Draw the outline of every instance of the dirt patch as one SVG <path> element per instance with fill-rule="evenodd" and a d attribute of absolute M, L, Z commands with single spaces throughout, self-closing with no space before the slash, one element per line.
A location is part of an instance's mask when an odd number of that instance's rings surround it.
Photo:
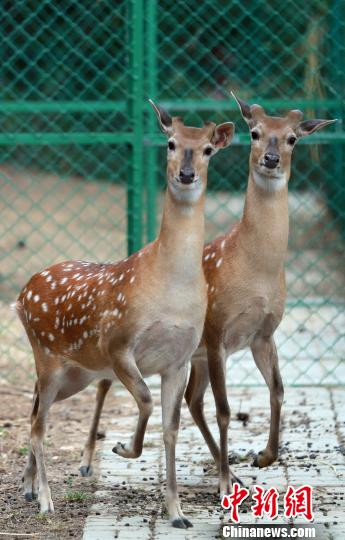
<path fill-rule="evenodd" d="M 80 478 L 78 470 L 82 447 L 85 441 L 91 419 L 93 402 L 95 393 L 92 387 L 66 401 L 53 405 L 50 413 L 45 443 L 46 461 L 48 476 L 55 508 L 55 514 L 46 516 L 38 515 L 38 503 L 26 503 L 22 494 L 22 476 L 25 465 L 29 439 L 29 420 L 32 393 L 30 387 L 19 380 L 17 385 L 0 384 L 1 405 L 0 420 L 0 531 L 10 533 L 0 538 L 15 538 L 12 533 L 20 533 L 47 540 L 53 539 L 82 538 L 84 521 L 95 498 L 97 470 L 93 478 Z M 100 429 L 105 428 L 110 418 L 122 412 L 115 397 L 109 394 L 102 417 Z M 102 502 L 102 498 L 97 497 L 97 502 Z"/>

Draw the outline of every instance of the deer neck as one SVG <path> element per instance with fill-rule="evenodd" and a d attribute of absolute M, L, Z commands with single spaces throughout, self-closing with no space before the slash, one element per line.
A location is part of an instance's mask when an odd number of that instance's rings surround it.
<path fill-rule="evenodd" d="M 181 203 L 175 200 L 167 188 L 160 232 L 157 241 L 157 256 L 161 265 L 169 275 L 174 274 L 182 279 L 195 279 L 196 275 L 202 272 L 202 258 L 204 239 L 204 195 L 202 194 L 199 200 L 192 204 Z"/>
<path fill-rule="evenodd" d="M 243 215 L 240 225 L 239 232 L 239 243 L 244 250 L 250 264 L 254 264 L 257 270 L 261 269 L 264 272 L 273 273 L 277 273 L 282 269 L 287 251 L 289 227 L 288 202 L 288 194 L 287 183 L 282 187 L 276 191 L 266 190 L 254 180 L 252 172 L 250 170 Z"/>

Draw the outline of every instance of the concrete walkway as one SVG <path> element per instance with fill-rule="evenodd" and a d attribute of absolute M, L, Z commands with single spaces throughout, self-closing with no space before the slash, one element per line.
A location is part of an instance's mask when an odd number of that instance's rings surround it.
<path fill-rule="evenodd" d="M 85 526 L 83 540 L 144 539 L 212 539 L 221 537 L 221 525 L 229 523 L 229 516 L 221 511 L 217 495 L 217 474 L 212 466 L 208 451 L 185 406 L 183 407 L 181 426 L 177 449 L 177 470 L 179 490 L 183 509 L 187 517 L 192 520 L 194 527 L 186 531 L 171 528 L 164 511 L 163 494 L 165 475 L 164 451 L 161 433 L 160 389 L 157 377 L 148 380 L 155 402 L 155 408 L 149 424 L 142 456 L 136 460 L 126 460 L 112 453 L 111 449 L 117 441 L 127 441 L 133 430 L 136 414 L 136 407 L 125 390 L 116 387 L 115 392 L 123 399 L 125 414 L 108 427 L 108 434 L 98 454 L 99 480 L 98 503 L 94 504 Z M 230 450 L 237 454 L 238 464 L 233 465 L 233 469 L 247 487 L 258 484 L 265 488 L 276 487 L 283 496 L 288 485 L 298 487 L 304 484 L 311 484 L 315 490 L 313 495 L 315 523 L 321 525 L 317 537 L 333 540 L 345 538 L 345 459 L 344 455 L 345 431 L 345 391 L 341 388 L 310 387 L 286 388 L 282 426 L 282 441 L 279 463 L 262 470 L 251 467 L 252 453 L 264 448 L 267 440 L 269 421 L 269 401 L 267 388 L 228 388 L 233 417 L 230 432 Z M 217 433 L 212 394 L 207 392 L 206 412 L 215 433 Z M 250 502 L 241 506 L 240 517 L 242 523 L 254 523 L 250 511 Z M 246 427 L 235 418 L 238 411 L 249 413 L 249 421 Z M 286 523 L 280 506 L 276 523 Z M 294 523 L 305 523 L 304 518 L 299 517 Z"/>

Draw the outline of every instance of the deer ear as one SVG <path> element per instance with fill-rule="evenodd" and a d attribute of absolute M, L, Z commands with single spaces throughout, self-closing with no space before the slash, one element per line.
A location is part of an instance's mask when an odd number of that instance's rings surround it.
<path fill-rule="evenodd" d="M 218 149 L 224 148 L 230 145 L 232 139 L 235 131 L 235 125 L 231 122 L 227 122 L 216 126 L 211 141 L 212 144 Z"/>
<path fill-rule="evenodd" d="M 337 121 L 336 119 L 330 120 L 317 119 L 314 119 L 310 120 L 306 120 L 299 123 L 296 129 L 296 133 L 298 137 L 303 137 L 307 135 L 309 135 L 318 130 Z"/>
<path fill-rule="evenodd" d="M 231 94 L 237 103 L 240 109 L 243 118 L 250 127 L 253 127 L 254 118 L 253 118 L 250 106 L 245 102 L 241 99 L 237 98 L 233 92 L 231 92 Z"/>
<path fill-rule="evenodd" d="M 160 128 L 163 132 L 164 133 L 170 136 L 173 132 L 172 127 L 172 119 L 166 110 L 161 107 L 157 105 L 150 99 L 149 98 L 149 102 L 153 108 L 156 113 L 158 120 Z"/>

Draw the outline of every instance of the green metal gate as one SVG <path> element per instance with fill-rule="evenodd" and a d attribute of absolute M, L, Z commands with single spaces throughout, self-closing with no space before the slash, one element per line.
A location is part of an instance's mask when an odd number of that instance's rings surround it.
<path fill-rule="evenodd" d="M 235 146 L 211 162 L 207 210 L 207 239 L 227 230 L 240 215 L 246 182 L 249 137 L 230 93 L 230 89 L 249 102 L 259 102 L 272 114 L 280 114 L 290 108 L 301 108 L 307 117 L 344 118 L 345 6 L 343 0 L 313 0 L 303 5 L 287 0 L 282 8 L 281 1 L 168 1 L 144 0 L 61 2 L 30 0 L 4 1 L 1 25 L 2 46 L 0 111 L 2 120 L 0 177 L 1 203 L 0 245 L 2 252 L 0 283 L 1 338 L 0 365 L 4 373 L 17 373 L 18 358 L 28 353 L 8 306 L 28 277 L 42 267 L 63 258 L 118 259 L 155 237 L 159 220 L 165 171 L 165 142 L 146 100 L 150 97 L 196 126 L 206 119 L 236 122 Z M 341 120 L 335 127 L 307 139 L 295 149 L 291 188 L 291 232 L 287 272 L 289 293 L 286 324 L 279 337 L 283 362 L 289 369 L 291 383 L 344 383 L 344 247 L 345 225 L 344 146 L 345 136 Z M 236 382 L 256 383 L 248 368 Z M 246 366 L 246 357 L 239 356 L 235 362 Z"/>

